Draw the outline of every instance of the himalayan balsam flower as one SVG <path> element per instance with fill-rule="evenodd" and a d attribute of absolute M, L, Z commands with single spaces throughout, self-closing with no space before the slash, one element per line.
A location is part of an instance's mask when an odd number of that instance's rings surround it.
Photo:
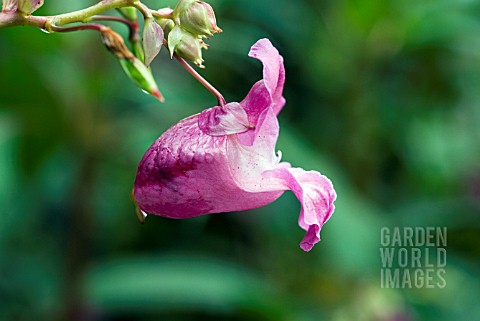
<path fill-rule="evenodd" d="M 285 72 L 282 58 L 268 39 L 260 39 L 251 49 L 249 56 L 260 60 L 263 64 L 263 79 L 255 83 L 245 99 L 240 103 L 234 102 L 211 108 L 182 120 L 168 130 L 153 143 L 140 162 L 134 186 L 134 197 L 140 210 L 147 214 L 159 215 L 172 218 L 188 218 L 205 214 L 246 210 L 261 207 L 275 201 L 285 190 L 292 190 L 302 205 L 299 220 L 300 227 L 307 231 L 300 245 L 303 250 L 308 251 L 320 240 L 320 229 L 333 213 L 336 194 L 329 179 L 317 172 L 294 168 L 287 162 L 280 162 L 281 153 L 275 154 L 275 146 L 279 132 L 277 115 L 285 104 L 285 100 L 282 95 L 285 78 Z"/>

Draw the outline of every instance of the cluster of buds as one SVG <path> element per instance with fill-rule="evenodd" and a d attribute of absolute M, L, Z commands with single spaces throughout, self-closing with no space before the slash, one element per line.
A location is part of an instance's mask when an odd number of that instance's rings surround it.
<path fill-rule="evenodd" d="M 199 67 L 203 67 L 202 50 L 208 48 L 203 39 L 222 31 L 217 26 L 214 12 L 211 6 L 205 2 L 193 0 L 180 0 L 175 9 L 165 8 L 154 11 L 151 11 L 152 15 L 144 17 L 143 35 L 141 45 L 138 38 L 134 37 L 129 39 L 132 47 L 132 53 L 125 45 L 122 38 L 108 27 L 100 30 L 103 43 L 119 60 L 124 70 L 137 86 L 146 92 L 154 96 L 161 101 L 164 101 L 163 95 L 159 91 L 149 66 L 160 50 L 163 44 L 167 44 L 172 58 L 174 53 L 183 58 L 194 63 Z M 136 8 L 132 7 L 118 8 L 119 13 L 134 26 L 138 26 Z"/>
<path fill-rule="evenodd" d="M 192 62 L 198 66 L 203 68 L 202 49 L 208 49 L 208 45 L 202 40 L 222 31 L 217 25 L 215 15 L 211 6 L 206 2 L 194 0 L 181 0 L 177 5 L 174 10 L 169 12 L 163 11 L 162 13 L 172 19 L 159 19 L 157 20 L 162 27 L 168 40 L 168 46 L 171 56 L 175 53 L 185 59 Z"/>
<path fill-rule="evenodd" d="M 204 39 L 222 31 L 217 26 L 214 12 L 211 6 L 205 2 L 196 0 L 180 0 L 174 9 L 166 8 L 155 10 L 149 8 L 138 0 L 101 1 L 88 8 L 57 16 L 33 16 L 32 14 L 44 4 L 44 0 L 0 0 L 2 4 L 0 15 L 0 26 L 17 25 L 33 25 L 47 32 L 67 32 L 85 30 L 94 30 L 100 33 L 101 39 L 106 48 L 117 58 L 128 77 L 139 87 L 144 91 L 160 100 L 164 101 L 153 76 L 149 66 L 164 45 L 168 47 L 171 56 L 176 55 L 203 68 L 202 49 L 209 49 Z M 123 23 L 129 27 L 128 45 L 121 35 L 98 21 L 115 21 Z M 97 15 L 102 12 L 115 7 L 122 17 Z M 138 11 L 143 17 L 143 32 L 141 35 L 138 18 Z M 192 74 L 196 72 L 181 61 Z"/>

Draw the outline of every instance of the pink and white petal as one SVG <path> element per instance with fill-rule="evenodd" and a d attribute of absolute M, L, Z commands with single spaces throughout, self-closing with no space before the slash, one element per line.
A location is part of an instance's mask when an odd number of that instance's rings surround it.
<path fill-rule="evenodd" d="M 267 108 L 257 117 L 256 126 L 246 132 L 237 134 L 238 139 L 241 144 L 247 147 L 254 145 L 253 149 L 256 149 L 265 151 L 274 151 L 276 143 L 278 138 L 279 132 L 279 127 L 278 120 L 274 112 L 271 108 Z"/>
<path fill-rule="evenodd" d="M 199 114 L 198 125 L 201 131 L 206 134 L 212 136 L 222 136 L 245 132 L 249 129 L 249 121 L 246 113 L 242 106 L 239 103 L 233 102 L 223 106 L 218 106 L 205 110 Z"/>
<path fill-rule="evenodd" d="M 260 60 L 263 64 L 263 77 L 267 89 L 272 97 L 275 104 L 281 103 L 280 99 L 282 94 L 285 80 L 285 71 L 283 63 L 283 58 L 269 40 L 264 38 L 256 42 L 250 49 L 249 56 Z M 278 113 L 280 110 L 273 109 Z M 280 108 L 284 106 L 283 105 L 278 107 Z"/>
<path fill-rule="evenodd" d="M 252 87 L 247 95 L 244 99 L 240 104 L 245 110 L 248 116 L 249 122 L 252 126 L 256 126 L 257 121 L 259 116 L 264 110 L 272 105 L 272 98 L 269 92 L 266 87 L 263 79 L 256 82 Z"/>
<path fill-rule="evenodd" d="M 299 218 L 299 226 L 306 230 L 306 234 L 299 246 L 305 251 L 310 251 L 314 245 L 320 241 L 320 231 L 322 227 L 328 220 L 331 216 L 335 208 L 333 203 L 336 198 L 336 193 L 330 180 L 326 177 L 315 171 L 305 171 L 299 168 L 289 168 L 285 166 L 279 167 L 270 171 L 266 171 L 263 175 L 266 179 L 279 180 L 281 185 L 292 191 L 301 203 L 302 207 Z"/>
<path fill-rule="evenodd" d="M 139 165 L 134 186 L 134 197 L 140 209 L 148 214 L 153 214 L 173 218 L 187 218 L 206 214 L 246 210 L 263 206 L 272 202 L 282 194 L 283 190 L 277 188 L 267 192 L 252 192 L 244 190 L 237 182 L 232 175 L 231 166 L 231 160 L 227 158 L 227 142 L 236 135 L 213 137 L 204 133 L 198 128 L 198 115 L 194 115 L 181 121 L 173 126 L 155 141 L 143 157 Z"/>
<path fill-rule="evenodd" d="M 268 182 L 260 180 L 264 171 L 276 168 L 280 161 L 279 157 L 275 152 L 275 146 L 278 136 L 279 130 L 279 126 L 277 118 L 272 109 L 268 108 L 260 115 L 259 122 L 259 126 L 254 130 L 249 131 L 245 133 L 229 136 L 227 140 L 227 159 L 232 172 L 232 175 L 242 189 L 252 192 L 258 192 L 272 190 L 262 185 Z M 255 133 L 251 146 L 246 145 L 241 139 L 250 139 L 250 133 Z"/>
<path fill-rule="evenodd" d="M 266 108 L 271 106 L 277 115 L 285 104 L 285 99 L 282 97 L 285 79 L 285 72 L 283 60 L 278 51 L 271 43 L 268 39 L 259 39 L 250 49 L 249 56 L 257 59 L 261 61 L 263 65 L 263 79 L 254 84 L 254 85 L 245 98 L 240 104 L 244 107 L 249 117 L 250 124 L 255 125 L 257 116 Z"/>

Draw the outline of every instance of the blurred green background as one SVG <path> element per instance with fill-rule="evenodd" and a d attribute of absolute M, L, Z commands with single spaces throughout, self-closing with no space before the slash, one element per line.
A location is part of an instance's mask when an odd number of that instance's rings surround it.
<path fill-rule="evenodd" d="M 297 246 L 305 233 L 296 225 L 300 206 L 290 191 L 271 205 L 253 211 L 204 216 L 185 221 L 149 216 L 144 226 L 138 223 L 129 197 L 139 160 L 153 141 L 165 130 L 180 119 L 214 105 L 216 100 L 163 50 L 153 64 L 154 74 L 167 101 L 163 105 L 138 90 L 126 77 L 114 57 L 103 48 L 98 35 L 90 31 L 66 34 L 46 34 L 29 27 L 0 29 L 0 320 L 176 320 L 273 320 L 277 321 L 343 320 L 469 320 L 480 320 L 480 149 L 480 0 L 392 0 L 388 1 L 320 0 L 212 0 L 222 32 L 208 42 L 212 46 L 204 55 L 207 69 L 199 71 L 231 101 L 240 101 L 261 74 L 261 64 L 246 56 L 251 45 L 260 38 L 269 37 L 284 57 L 287 74 L 285 93 L 287 104 L 279 117 L 281 132 L 277 147 L 292 165 L 320 171 L 332 180 L 337 191 L 336 212 L 322 230 L 322 241 L 308 254 Z M 446 288 L 383 289 L 380 283 L 380 229 L 384 226 L 448 227 Z M 57 14 L 82 8 L 96 1 L 48 1 L 38 14 Z M 175 1 L 145 1 L 151 7 L 174 6 Z"/>

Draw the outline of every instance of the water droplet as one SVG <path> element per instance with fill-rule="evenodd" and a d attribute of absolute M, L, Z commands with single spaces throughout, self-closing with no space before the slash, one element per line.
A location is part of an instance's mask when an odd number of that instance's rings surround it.
<path fill-rule="evenodd" d="M 45 33 L 49 34 L 50 32 L 48 30 L 41 28 L 40 30 Z"/>
<path fill-rule="evenodd" d="M 136 211 L 137 217 L 140 223 L 142 224 L 144 223 L 146 218 L 148 215 L 148 214 L 144 212 L 144 211 L 137 207 Z"/>

